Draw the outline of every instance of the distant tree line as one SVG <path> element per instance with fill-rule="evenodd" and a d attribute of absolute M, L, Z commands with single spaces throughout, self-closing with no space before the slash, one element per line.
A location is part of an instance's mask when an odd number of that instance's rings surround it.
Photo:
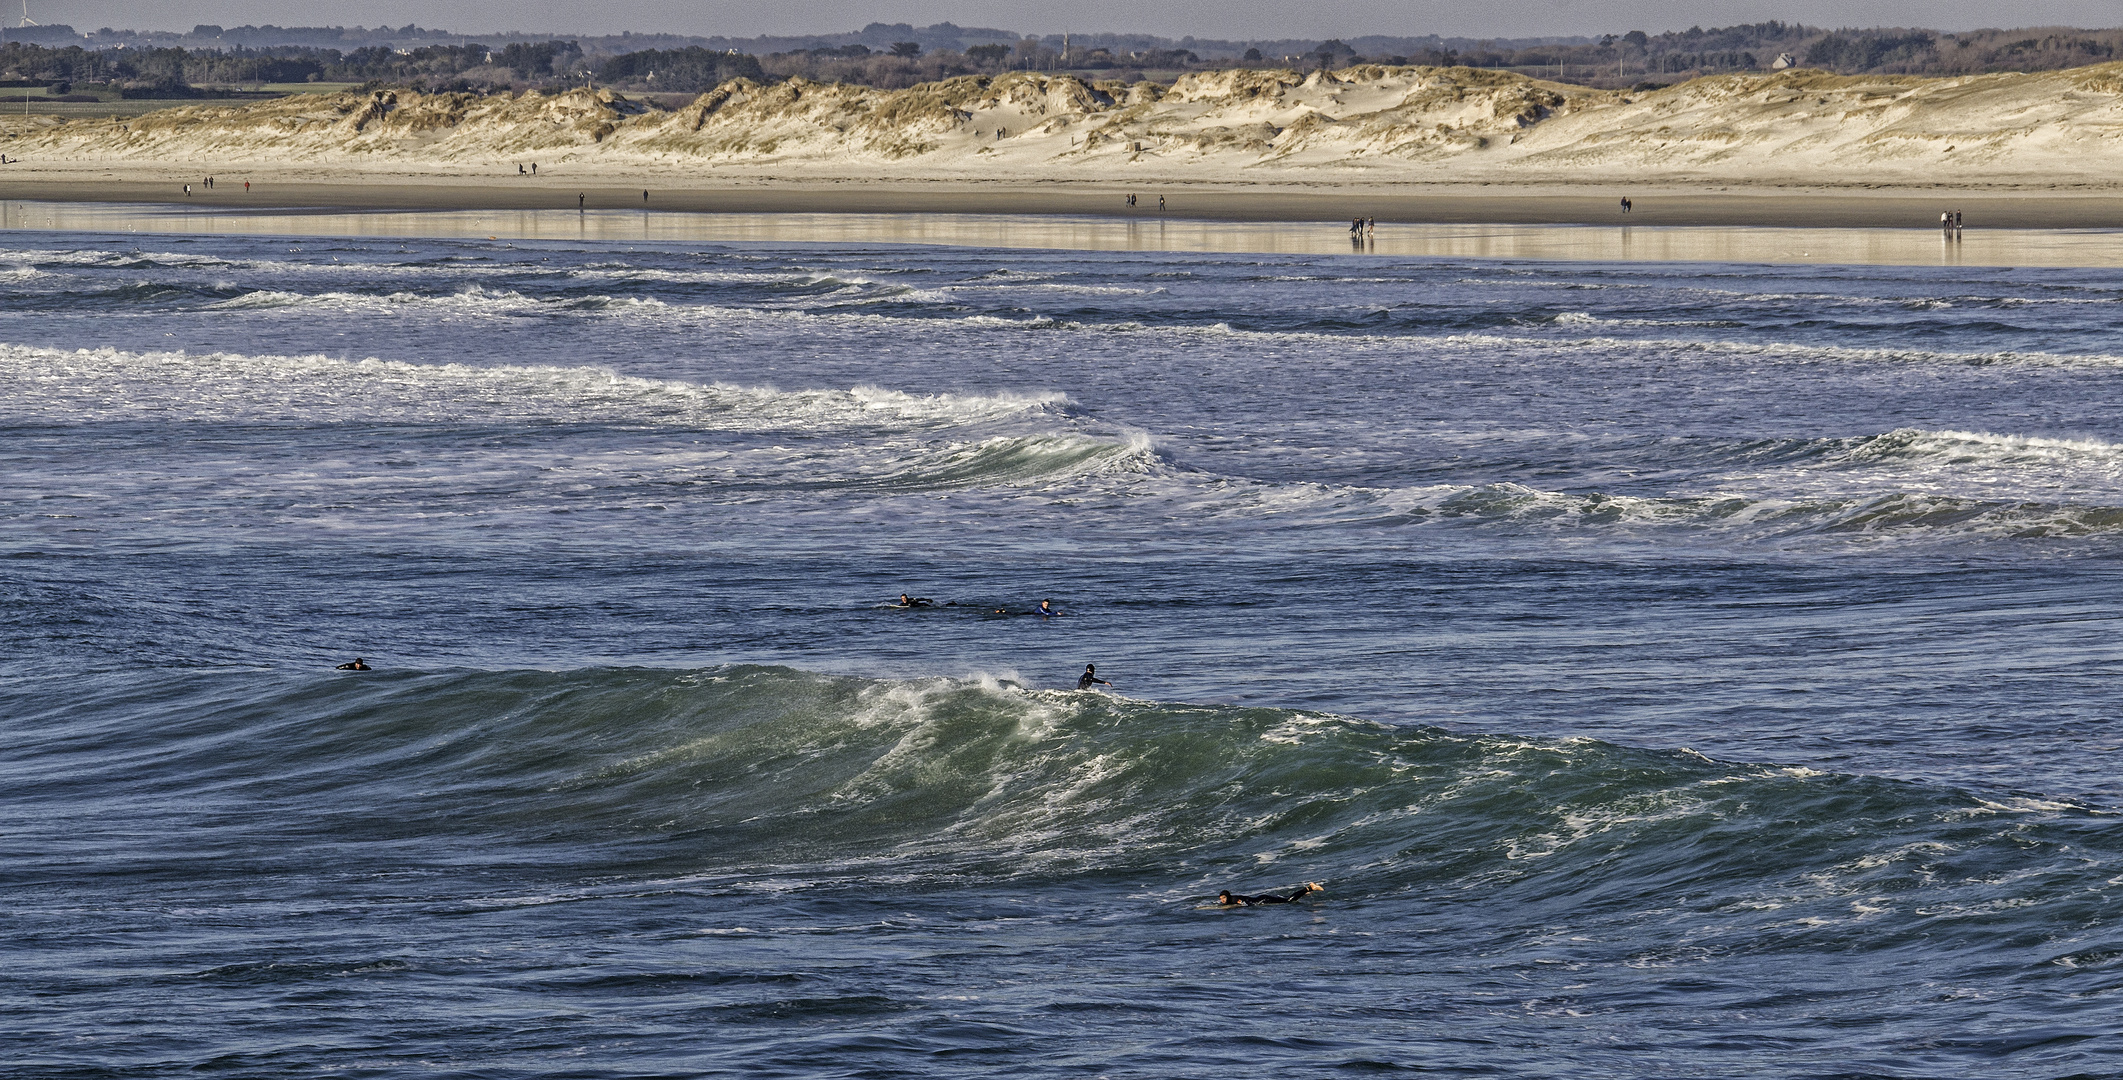
<path fill-rule="evenodd" d="M 0 79 L 81 85 L 104 84 L 134 98 L 199 96 L 203 89 L 311 82 L 385 83 L 427 90 L 490 90 L 577 84 L 584 79 L 661 91 L 698 93 L 733 78 L 769 79 L 756 57 L 692 47 L 632 52 L 593 60 L 573 41 L 555 40 L 490 48 L 482 44 L 438 45 L 407 49 L 372 46 L 345 51 L 304 47 L 188 51 L 178 47 L 88 50 L 78 46 L 54 47 L 12 42 L 0 47 Z"/>
<path fill-rule="evenodd" d="M 182 97 L 274 83 L 331 82 L 404 86 L 427 91 L 550 88 L 591 81 L 629 91 L 693 94 L 739 77 L 768 82 L 798 77 L 895 88 L 962 75 L 1016 70 L 1067 71 L 1127 80 L 1226 66 L 1337 68 L 1363 63 L 1490 68 L 1596 86 L 1662 85 L 1701 75 L 1761 69 L 1780 63 L 1846 73 L 1958 74 L 2004 70 L 2045 70 L 2111 61 L 2123 54 L 2123 30 L 1992 30 L 1947 34 L 1919 29 L 1825 30 L 1793 23 L 1772 21 L 1721 28 L 1510 42 L 1370 37 L 1314 42 L 1262 42 L 1238 52 L 1233 43 L 1112 34 L 966 42 L 1003 31 L 873 24 L 859 34 L 867 40 L 760 53 L 688 45 L 667 36 L 625 38 L 624 51 L 610 51 L 617 38 L 517 40 L 495 47 L 409 26 L 391 32 L 407 40 L 345 49 L 300 44 L 201 48 L 42 44 L 10 38 L 0 46 L 0 80 L 98 86 L 136 97 Z M 187 39 L 259 40 L 277 28 L 200 26 Z M 637 48 L 648 40 L 674 47 Z"/>

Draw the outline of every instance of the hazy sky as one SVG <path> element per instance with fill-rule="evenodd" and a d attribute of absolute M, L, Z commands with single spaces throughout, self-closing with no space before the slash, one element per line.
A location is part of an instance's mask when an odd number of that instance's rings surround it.
<path fill-rule="evenodd" d="M 197 23 L 308 25 L 418 25 L 467 32 L 515 30 L 594 34 L 627 30 L 739 36 L 838 32 L 876 21 L 999 27 L 1032 33 L 1115 30 L 1222 38 L 1355 36 L 1368 33 L 1522 37 L 1718 26 L 1777 19 L 1827 26 L 1922 26 L 1946 30 L 2044 25 L 2123 26 L 2123 0 L 2023 0 L 2008 4 L 1947 0 L 1523 0 L 1513 3 L 1471 3 L 1466 0 L 1160 0 L 1078 0 L 1069 4 L 1036 0 L 786 0 L 770 4 L 701 0 L 539 0 L 182 0 L 29 0 L 30 16 L 39 23 L 69 23 L 78 28 L 188 29 Z M 20 20 L 22 0 L 0 0 L 7 26 Z"/>

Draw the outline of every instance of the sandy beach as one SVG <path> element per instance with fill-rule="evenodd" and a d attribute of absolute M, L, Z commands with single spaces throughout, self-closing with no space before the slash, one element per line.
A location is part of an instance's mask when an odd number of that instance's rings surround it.
<path fill-rule="evenodd" d="M 69 120 L 0 117 L 0 199 L 131 203 L 183 201 L 223 210 L 458 210 L 643 209 L 706 213 L 1089 215 L 1144 219 L 1323 222 L 1362 217 L 1404 224 L 1604 224 L 1621 220 L 1620 200 L 1633 200 L 1629 223 L 1666 227 L 1937 228 L 1941 211 L 1958 210 L 1971 228 L 2123 228 L 2123 63 L 2064 71 L 1960 77 L 1837 76 L 1815 70 L 1711 77 L 1648 92 L 1603 91 L 1472 69 L 1358 67 L 1336 72 L 1234 71 L 1193 73 L 1166 87 L 1026 73 L 961 78 L 892 92 L 840 84 L 731 82 L 675 110 L 599 89 L 547 94 L 318 94 L 234 106 L 201 104 L 135 117 Z"/>
<path fill-rule="evenodd" d="M 227 212 L 379 210 L 565 210 L 582 209 L 764 214 L 952 214 L 1104 216 L 1135 220 L 1175 219 L 1248 222 L 1332 222 L 1360 216 L 1397 224 L 1616 224 L 1683 227 L 1872 228 L 1936 228 L 1941 210 L 1958 209 L 1970 227 L 2025 229 L 2123 228 L 2123 196 L 2035 192 L 1878 190 L 1704 191 L 1673 185 L 1592 184 L 1592 191 L 1499 185 L 1259 184 L 887 180 L 687 181 L 666 176 L 611 177 L 579 165 L 552 179 L 375 175 L 307 181 L 276 170 L 243 187 L 246 171 L 224 172 L 210 190 L 193 176 L 110 178 L 11 166 L 0 174 L 0 200 L 176 204 Z M 1624 195 L 1634 204 L 1626 217 L 1618 205 Z"/>

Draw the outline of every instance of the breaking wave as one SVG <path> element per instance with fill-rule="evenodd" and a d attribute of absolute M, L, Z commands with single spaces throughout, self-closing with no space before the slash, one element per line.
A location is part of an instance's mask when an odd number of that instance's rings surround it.
<path fill-rule="evenodd" d="M 1327 880 L 1341 897 L 1464 892 L 1530 902 L 1600 884 L 1576 903 L 1621 912 L 1685 909 L 1716 923 L 1710 933 L 1884 948 L 1919 937 L 1980 943 L 1997 935 L 1986 909 L 2058 929 L 2099 921 L 2123 851 L 2101 812 L 2072 804 L 1577 739 L 1547 740 L 1387 725 L 1307 710 L 1207 706 L 1025 688 L 1006 676 L 878 680 L 758 665 L 683 671 L 640 669 L 383 673 L 361 678 L 200 671 L 180 681 L 112 674 L 80 687 L 12 686 L 21 722 L 7 778 L 18 799 L 67 801 L 89 822 L 116 821 L 136 802 L 190 801 L 202 845 L 276 819 L 353 840 L 490 835 L 514 851 L 585 842 L 605 851 L 614 868 L 723 882 L 985 881 L 1025 887 L 1090 878 L 1134 883 L 1181 903 L 1237 872 L 1256 880 Z"/>

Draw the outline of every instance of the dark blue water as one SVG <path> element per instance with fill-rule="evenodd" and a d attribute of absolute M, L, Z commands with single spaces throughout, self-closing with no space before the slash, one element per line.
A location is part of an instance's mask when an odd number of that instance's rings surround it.
<path fill-rule="evenodd" d="M 11 1076 L 1241 1076 L 1424 1072 L 1477 1076 L 2066 1077 L 2123 1073 L 2123 783 L 2117 779 L 2123 536 L 2123 277 L 2104 271 L 1482 263 L 1450 260 L 158 237 L 0 235 L 0 929 L 0 1070 Z M 1311 880 L 1326 891 L 1281 908 L 1208 909 L 1217 890 L 1289 890 Z M 1093 661 L 1111 692 L 1070 690 Z"/>

